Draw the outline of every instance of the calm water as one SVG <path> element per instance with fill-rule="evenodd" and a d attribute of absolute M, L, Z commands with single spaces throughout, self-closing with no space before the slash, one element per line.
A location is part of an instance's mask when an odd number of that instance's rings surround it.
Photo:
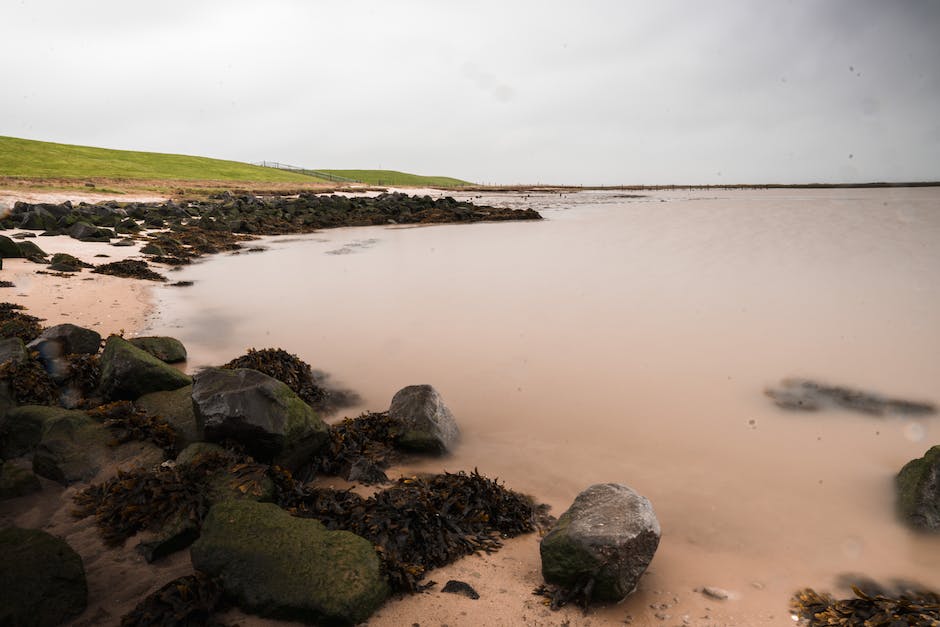
<path fill-rule="evenodd" d="M 892 480 L 901 465 L 940 441 L 940 418 L 875 418 L 838 411 L 794 415 L 775 408 L 763 395 L 764 388 L 790 376 L 804 376 L 914 399 L 940 401 L 940 190 L 711 191 L 659 193 L 635 200 L 614 192 L 479 198 L 480 203 L 535 207 L 547 218 L 543 222 L 341 229 L 265 241 L 265 253 L 216 257 L 173 275 L 196 286 L 160 289 L 150 332 L 174 335 L 188 345 L 191 367 L 225 362 L 252 347 L 284 347 L 362 394 L 364 408 L 384 410 L 397 388 L 427 382 L 439 388 L 462 426 L 463 445 L 442 465 L 450 470 L 476 468 L 563 510 L 580 490 L 595 482 L 624 482 L 652 499 L 665 535 L 652 568 L 656 586 L 686 590 L 706 583 L 744 592 L 736 610 L 744 617 L 769 601 L 784 609 L 788 595 L 801 586 L 832 588 L 837 573 L 860 572 L 879 578 L 906 577 L 940 588 L 940 538 L 914 534 L 894 522 Z"/>

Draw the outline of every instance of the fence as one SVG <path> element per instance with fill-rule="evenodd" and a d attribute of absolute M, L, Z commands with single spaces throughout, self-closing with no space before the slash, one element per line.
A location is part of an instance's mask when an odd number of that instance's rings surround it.
<path fill-rule="evenodd" d="M 271 162 L 263 161 L 255 164 L 259 166 L 295 172 L 300 174 L 336 182 L 342 182 L 355 183 L 362 182 L 355 179 L 340 176 L 325 172 L 307 169 L 302 167 L 278 162 Z"/>

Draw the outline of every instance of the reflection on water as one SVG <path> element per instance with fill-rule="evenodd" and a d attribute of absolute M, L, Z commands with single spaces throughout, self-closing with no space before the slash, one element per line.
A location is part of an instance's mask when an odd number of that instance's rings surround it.
<path fill-rule="evenodd" d="M 835 576 L 846 571 L 913 579 L 940 587 L 940 538 L 914 534 L 894 523 L 892 478 L 903 464 L 940 440 L 939 417 L 870 417 L 835 408 L 816 413 L 787 413 L 763 395 L 764 389 L 788 377 L 802 377 L 936 403 L 940 397 L 940 191 L 928 189 L 799 191 L 696 191 L 625 198 L 621 192 L 485 197 L 476 202 L 538 208 L 547 219 L 541 222 L 342 229 L 319 232 L 315 239 L 270 238 L 264 254 L 214 258 L 179 273 L 195 287 L 160 291 L 160 315 L 151 331 L 177 335 L 188 347 L 191 367 L 228 361 L 251 347 L 284 347 L 362 394 L 364 408 L 385 409 L 397 388 L 431 382 L 441 391 L 462 426 L 463 446 L 444 464 L 450 470 L 476 467 L 563 510 L 584 487 L 603 480 L 626 483 L 653 500 L 665 537 L 653 565 L 653 581 L 665 589 L 688 589 L 705 584 L 749 590 L 756 581 L 781 604 L 799 586 L 831 587 Z M 743 597 L 736 612 L 763 610 Z M 327 254 L 345 248 L 357 254 Z"/>

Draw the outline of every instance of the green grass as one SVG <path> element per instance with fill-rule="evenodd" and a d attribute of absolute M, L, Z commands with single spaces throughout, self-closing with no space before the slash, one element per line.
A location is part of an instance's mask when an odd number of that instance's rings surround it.
<path fill-rule="evenodd" d="M 405 186 L 452 187 L 470 186 L 472 183 L 454 178 L 437 176 L 424 176 L 389 170 L 342 170 L 318 169 L 315 171 L 355 180 L 359 182 L 371 185 Z"/>
<path fill-rule="evenodd" d="M 322 180 L 310 176 L 232 161 L 180 155 L 107 149 L 54 143 L 0 136 L 0 176 L 23 177 L 160 179 L 316 183 Z"/>

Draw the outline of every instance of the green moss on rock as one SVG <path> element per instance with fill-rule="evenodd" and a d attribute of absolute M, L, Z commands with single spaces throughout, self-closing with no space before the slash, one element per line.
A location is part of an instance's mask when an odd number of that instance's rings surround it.
<path fill-rule="evenodd" d="M 379 558 L 369 542 L 354 534 L 343 531 L 329 531 L 318 521 L 293 517 L 275 505 L 242 501 L 230 501 L 214 505 L 203 524 L 201 536 L 192 547 L 191 554 L 194 568 L 219 578 L 226 594 L 244 609 L 266 616 L 290 620 L 352 625 L 366 620 L 381 604 L 388 595 L 388 585 L 381 573 Z"/>
<path fill-rule="evenodd" d="M 913 527 L 931 531 L 940 531 L 940 444 L 929 449 L 923 457 L 908 462 L 901 470 L 896 479 L 897 505 L 900 516 Z"/>

